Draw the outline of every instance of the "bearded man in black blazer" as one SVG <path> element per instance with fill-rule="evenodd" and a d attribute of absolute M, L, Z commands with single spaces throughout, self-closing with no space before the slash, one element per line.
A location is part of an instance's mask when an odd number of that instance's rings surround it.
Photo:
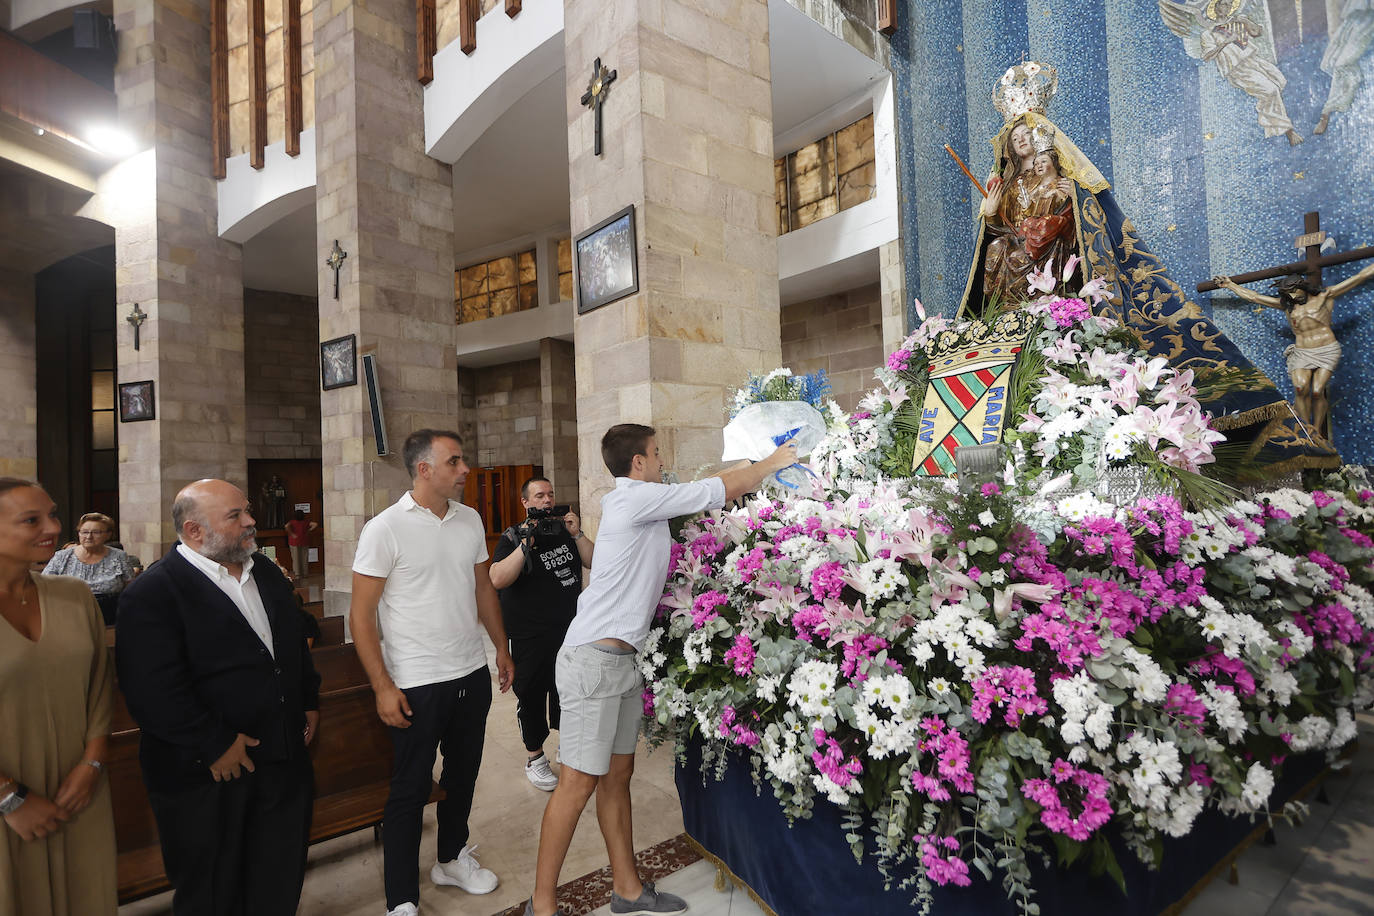
<path fill-rule="evenodd" d="M 181 542 L 127 587 L 120 597 L 115 646 L 119 685 L 141 733 L 140 763 L 159 831 L 166 873 L 175 890 L 173 908 L 177 916 L 284 916 L 296 911 L 302 886 L 313 794 L 313 777 L 307 748 L 318 727 L 319 676 L 314 668 L 291 587 L 276 565 L 256 553 L 255 523 L 243 492 L 223 480 L 200 480 L 179 492 L 171 511 Z"/>

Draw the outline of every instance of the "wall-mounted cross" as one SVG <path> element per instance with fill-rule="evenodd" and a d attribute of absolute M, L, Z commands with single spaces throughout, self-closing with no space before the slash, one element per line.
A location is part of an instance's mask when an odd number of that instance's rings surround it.
<path fill-rule="evenodd" d="M 1320 249 L 1327 236 L 1320 228 L 1319 212 L 1313 211 L 1305 214 L 1304 234 L 1295 239 L 1295 246 L 1305 252 L 1302 260 L 1276 267 L 1230 276 L 1233 283 L 1244 284 L 1289 275 L 1305 274 L 1308 282 L 1314 289 L 1322 287 L 1322 269 L 1353 261 L 1374 258 L 1374 246 L 1368 246 L 1323 256 Z M 1220 288 L 1213 280 L 1197 284 L 1197 292 L 1208 292 Z"/>
<path fill-rule="evenodd" d="M 136 352 L 140 349 L 140 328 L 149 315 L 142 311 L 138 303 L 135 303 L 133 311 L 124 319 L 132 326 L 134 333 L 134 338 L 133 345 Z"/>
<path fill-rule="evenodd" d="M 329 256 L 324 264 L 334 271 L 334 297 L 337 301 L 339 297 L 339 272 L 345 259 L 349 255 L 340 247 L 338 239 L 335 239 Z"/>
<path fill-rule="evenodd" d="M 581 104 L 594 110 L 595 119 L 594 134 L 594 155 L 598 156 L 602 155 L 602 108 L 609 86 L 617 78 L 617 71 L 608 69 L 602 65 L 599 57 L 594 60 L 593 72 L 586 91 L 581 98 Z"/>

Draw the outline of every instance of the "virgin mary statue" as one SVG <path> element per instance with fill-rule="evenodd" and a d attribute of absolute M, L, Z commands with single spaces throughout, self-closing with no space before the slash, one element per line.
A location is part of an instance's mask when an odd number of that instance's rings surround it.
<path fill-rule="evenodd" d="M 1257 457 L 1261 447 L 1271 475 L 1304 468 L 1339 466 L 1340 460 L 1332 445 L 1311 435 L 1273 384 L 1182 291 L 1118 207 L 1107 181 L 1076 145 L 1047 117 L 1046 109 L 1058 86 L 1055 67 L 1028 61 L 1009 68 L 993 90 L 992 98 L 1005 123 L 993 141 L 996 165 L 980 210 L 975 253 L 960 308 L 962 317 L 984 317 L 999 309 L 1016 308 L 1029 299 L 1029 275 L 1049 267 L 1059 274 L 1076 254 L 1080 276 L 1070 289 L 1099 279 L 1108 293 L 1097 308 L 1133 329 L 1146 352 L 1165 357 L 1174 369 L 1196 371 L 1203 407 L 1211 412 L 1213 426 L 1234 441 L 1251 443 Z"/>

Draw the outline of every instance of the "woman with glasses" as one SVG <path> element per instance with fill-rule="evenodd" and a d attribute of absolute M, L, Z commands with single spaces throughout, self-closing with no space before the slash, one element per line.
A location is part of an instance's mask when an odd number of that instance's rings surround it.
<path fill-rule="evenodd" d="M 119 594 L 135 574 L 126 552 L 108 544 L 114 532 L 113 520 L 101 513 L 89 513 L 82 516 L 77 525 L 77 545 L 57 551 L 43 570 L 45 575 L 61 575 L 74 576 L 85 581 L 93 592 L 106 625 L 114 625 Z"/>

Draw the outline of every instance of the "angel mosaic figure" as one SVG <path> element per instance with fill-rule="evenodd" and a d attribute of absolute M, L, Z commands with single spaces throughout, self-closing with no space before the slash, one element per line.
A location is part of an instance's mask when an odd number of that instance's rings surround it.
<path fill-rule="evenodd" d="M 1374 0 L 1344 0 L 1339 5 L 1338 17 L 1333 15 L 1329 22 L 1329 42 L 1320 63 L 1320 68 L 1331 76 L 1331 85 L 1320 119 L 1313 132 L 1320 135 L 1327 130 L 1332 115 L 1349 109 L 1362 79 L 1360 60 L 1374 41 Z"/>
<path fill-rule="evenodd" d="M 995 165 L 980 213 L 976 243 L 959 316 L 988 319 L 996 312 L 1016 308 L 1029 299 L 1030 273 L 1053 274 L 1070 291 L 1091 285 L 1106 297 L 1096 309 L 1131 327 L 1146 351 L 1166 358 L 1171 368 L 1210 380 L 1202 404 L 1211 414 L 1213 427 L 1265 454 L 1274 474 L 1302 468 L 1337 467 L 1341 461 L 1331 445 L 1308 434 L 1276 387 L 1184 292 L 1120 210 L 1108 181 L 1073 141 L 1048 118 L 1047 108 L 1059 85 L 1054 67 L 1027 61 L 1008 69 L 994 89 L 991 97 L 1005 123 L 992 142 Z M 1063 274 L 1071 264 L 1078 276 Z"/>
<path fill-rule="evenodd" d="M 1224 79 L 1254 99 L 1259 123 L 1266 137 L 1285 135 L 1292 146 L 1303 142 L 1287 113 L 1282 93 L 1287 81 L 1278 64 L 1267 6 L 1256 0 L 1157 0 L 1160 16 L 1168 29 L 1181 39 L 1188 55 L 1199 60 L 1213 62 Z"/>
<path fill-rule="evenodd" d="M 1226 276 L 1213 277 L 1214 282 L 1246 301 L 1262 306 L 1284 310 L 1295 337 L 1295 343 L 1284 349 L 1285 360 L 1295 392 L 1295 405 L 1299 418 L 1316 434 L 1329 438 L 1327 385 L 1341 359 L 1341 346 L 1332 328 L 1334 300 L 1362 283 L 1374 278 L 1374 263 L 1352 276 L 1328 287 L 1314 287 L 1302 276 L 1286 276 L 1275 283 L 1277 296 L 1262 295 L 1239 285 Z"/>

